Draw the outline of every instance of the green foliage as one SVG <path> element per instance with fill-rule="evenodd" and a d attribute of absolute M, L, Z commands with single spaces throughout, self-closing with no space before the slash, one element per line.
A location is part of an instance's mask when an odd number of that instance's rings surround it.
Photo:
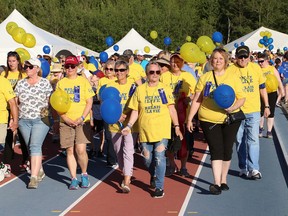
<path fill-rule="evenodd" d="M 164 44 L 163 39 L 167 36 L 171 37 L 172 43 L 168 50 L 174 50 L 183 44 L 188 35 L 192 37 L 192 42 L 196 42 L 198 37 L 204 35 L 211 36 L 216 31 L 222 32 L 224 39 L 223 44 L 228 38 L 228 32 L 230 32 L 230 41 L 238 38 L 262 26 L 286 33 L 288 33 L 288 24 L 285 19 L 287 15 L 288 2 L 276 0 L 264 0 L 260 1 L 252 0 L 248 1 L 244 0 L 147 0 L 78 0 L 25 0 L 0 0 L 0 6 L 2 10 L 0 16 L 0 21 L 3 21 L 15 8 L 34 24 L 43 29 L 50 32 L 99 52 L 108 48 L 104 41 L 107 36 L 112 36 L 115 42 L 119 41 L 131 28 L 135 28 L 141 35 L 156 46 L 162 49 L 166 48 Z M 155 29 L 158 33 L 158 38 L 154 40 L 150 38 L 150 32 Z M 230 19 L 231 26 L 228 25 Z"/>

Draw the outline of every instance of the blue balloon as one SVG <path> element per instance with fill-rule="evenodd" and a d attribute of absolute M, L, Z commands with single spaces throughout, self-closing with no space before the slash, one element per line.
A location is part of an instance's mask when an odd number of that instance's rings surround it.
<path fill-rule="evenodd" d="M 262 38 L 261 40 L 260 38 L 259 43 L 264 45 L 265 42 Z"/>
<path fill-rule="evenodd" d="M 272 44 L 274 40 L 272 39 L 274 38 L 269 38 L 268 41 L 269 44 Z"/>
<path fill-rule="evenodd" d="M 172 42 L 170 37 L 165 37 L 164 40 L 164 44 L 167 46 L 169 46 L 171 43 Z"/>
<path fill-rule="evenodd" d="M 288 48 L 286 47 L 284 47 L 283 50 L 286 51 L 288 50 Z"/>
<path fill-rule="evenodd" d="M 105 52 L 101 52 L 99 56 L 102 63 L 103 61 L 103 63 L 107 62 L 108 58 L 108 54 Z"/>
<path fill-rule="evenodd" d="M 105 87 L 100 96 L 102 101 L 105 101 L 107 99 L 113 99 L 119 102 L 120 103 L 121 101 L 120 92 L 118 91 L 119 90 L 113 87 Z"/>
<path fill-rule="evenodd" d="M 238 48 L 239 44 L 238 43 L 234 43 L 234 47 L 237 48 Z"/>
<path fill-rule="evenodd" d="M 114 51 L 118 51 L 119 50 L 119 46 L 118 45 L 114 45 L 113 47 Z"/>
<path fill-rule="evenodd" d="M 100 110 L 101 116 L 106 123 L 108 124 L 112 124 L 117 123 L 121 116 L 122 112 L 122 108 L 121 104 L 117 101 L 113 99 L 107 99 L 101 103 Z"/>
<path fill-rule="evenodd" d="M 219 107 L 224 109 L 228 108 L 234 103 L 235 99 L 235 93 L 232 87 L 228 86 L 230 85 L 223 84 L 223 85 L 218 86 L 214 92 L 213 91 L 214 100 Z"/>
<path fill-rule="evenodd" d="M 83 51 L 82 50 L 81 55 L 85 55 L 85 51 Z"/>
<path fill-rule="evenodd" d="M 263 40 L 266 42 L 268 42 L 268 37 L 267 36 L 263 36 Z"/>
<path fill-rule="evenodd" d="M 96 60 L 94 56 L 90 56 L 89 59 L 89 63 L 92 63 L 96 68 L 97 70 L 99 66 L 98 64 L 98 61 Z"/>
<path fill-rule="evenodd" d="M 268 47 L 268 48 L 270 51 L 274 49 L 274 47 L 271 43 Z"/>
<path fill-rule="evenodd" d="M 110 36 L 108 36 L 105 41 L 106 41 L 107 46 L 112 46 L 114 43 L 114 39 Z"/>
<path fill-rule="evenodd" d="M 104 85 L 100 87 L 102 88 L 99 89 L 98 98 L 100 98 L 102 101 L 101 96 L 101 95 L 104 89 L 106 88 L 107 84 Z"/>
<path fill-rule="evenodd" d="M 216 43 L 222 43 L 223 39 L 223 36 L 221 32 L 215 31 L 217 32 L 214 32 L 212 36 L 212 40 Z"/>
<path fill-rule="evenodd" d="M 240 45 L 243 46 L 246 44 L 243 42 L 241 42 Z"/>
<path fill-rule="evenodd" d="M 44 55 L 45 54 L 49 54 L 51 50 L 49 46 L 47 45 L 46 44 L 43 48 Z"/>
<path fill-rule="evenodd" d="M 47 60 L 43 58 L 39 58 L 39 59 L 41 62 L 42 76 L 44 78 L 46 78 L 50 72 L 50 66 Z"/>

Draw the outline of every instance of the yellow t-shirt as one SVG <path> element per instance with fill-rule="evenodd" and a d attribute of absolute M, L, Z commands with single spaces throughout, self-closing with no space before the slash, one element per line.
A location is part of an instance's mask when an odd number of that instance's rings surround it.
<path fill-rule="evenodd" d="M 1 76 L 0 77 L 0 87 L 1 85 L 0 92 L 0 124 L 7 124 L 8 122 L 8 116 L 7 105 L 7 101 L 8 101 L 16 96 L 9 81 L 5 78 Z"/>
<path fill-rule="evenodd" d="M 6 77 L 9 81 L 13 89 L 14 89 L 19 79 L 19 71 L 15 71 L 15 72 L 8 71 L 8 76 Z M 26 78 L 27 76 L 27 74 L 26 73 L 22 73 L 22 79 Z M 0 75 L 5 76 L 5 72 L 4 72 Z"/>
<path fill-rule="evenodd" d="M 130 65 L 129 66 L 129 72 L 128 79 L 134 82 L 138 81 L 139 80 L 144 77 L 146 77 L 145 71 L 144 70 L 140 64 L 134 62 Z"/>
<path fill-rule="evenodd" d="M 199 120 L 214 123 L 223 124 L 227 116 L 226 111 L 218 106 L 215 102 L 213 98 L 213 92 L 216 88 L 216 85 L 214 80 L 213 73 L 214 72 L 210 71 L 201 76 L 197 84 L 195 92 L 202 92 L 201 94 L 203 95 L 205 90 L 206 82 L 210 81 L 212 84 L 210 90 L 209 96 L 205 97 L 203 96 L 203 100 L 199 109 L 198 114 Z M 239 78 L 236 74 L 226 72 L 222 75 L 220 76 L 216 76 L 215 75 L 218 86 L 222 84 L 224 84 L 228 85 L 234 89 L 236 99 L 245 98 L 245 94 L 242 90 L 243 86 Z M 236 112 L 240 110 L 235 110 L 235 112 Z"/>
<path fill-rule="evenodd" d="M 274 73 L 275 67 L 271 65 L 266 66 L 268 67 L 262 68 L 261 67 L 263 75 L 266 79 L 267 74 L 268 75 L 270 75 L 274 76 L 277 81 L 278 85 L 274 87 L 277 87 L 274 89 L 270 89 L 271 91 L 269 93 L 276 92 L 278 88 L 279 83 L 278 82 L 278 80 Z M 266 87 L 267 89 L 267 84 Z M 268 88 L 267 91 L 268 92 Z"/>
<path fill-rule="evenodd" d="M 186 97 L 188 97 L 195 92 L 196 80 L 193 76 L 193 75 L 188 72 L 186 72 L 182 71 L 179 76 L 177 76 L 170 72 L 163 73 L 160 78 L 160 81 L 168 86 L 169 86 L 173 93 L 175 102 L 176 102 L 183 92 L 184 93 Z M 182 81 L 182 83 L 181 87 L 178 92 L 175 92 L 175 89 L 179 81 Z"/>
<path fill-rule="evenodd" d="M 228 67 L 226 71 L 227 72 L 236 74 L 240 79 L 243 85 L 243 87 L 242 91 L 244 91 L 246 95 L 246 99 L 244 104 L 242 108 L 241 108 L 245 114 L 246 113 L 260 112 L 260 96 L 259 85 L 265 83 L 266 79 L 262 74 L 262 71 L 259 65 L 254 63 L 249 62 L 246 68 L 241 68 L 234 64 Z"/>
<path fill-rule="evenodd" d="M 203 68 L 200 66 L 196 66 L 195 69 L 195 74 L 197 70 L 197 76 L 199 77 L 203 75 Z"/>
<path fill-rule="evenodd" d="M 127 83 L 122 85 L 120 85 L 118 81 L 107 84 L 107 87 L 112 87 L 116 88 L 120 92 L 121 100 L 120 105 L 121 103 L 122 109 L 122 113 L 127 115 L 127 114 L 131 114 L 130 113 L 131 110 L 126 106 L 128 106 L 129 98 L 129 92 L 131 87 L 134 82 L 130 81 L 132 80 L 127 80 Z M 119 123 L 114 123 L 116 124 L 110 124 L 109 127 L 109 131 L 117 133 L 121 132 L 122 129 Z M 129 120 L 129 116 L 130 115 L 128 115 L 125 120 L 123 123 L 123 126 L 126 126 Z"/>
<path fill-rule="evenodd" d="M 66 77 L 62 79 L 57 83 L 56 90 L 59 89 L 63 90 L 69 95 L 71 103 L 71 108 L 67 111 L 66 116 L 71 119 L 74 120 L 82 116 L 84 110 L 86 105 L 86 100 L 94 96 L 95 94 L 88 80 L 87 79 L 80 76 L 76 76 L 78 77 L 75 79 L 69 79 Z M 79 87 L 80 98 L 80 102 L 75 102 L 74 99 L 75 94 L 74 93 L 74 89 L 75 87 Z M 85 121 L 89 120 L 90 119 L 90 115 L 86 115 Z M 62 118 L 61 121 L 63 122 Z"/>
<path fill-rule="evenodd" d="M 163 83 L 159 82 L 157 86 L 153 87 L 149 87 L 147 83 L 140 86 L 138 86 L 129 103 L 128 107 L 134 110 L 137 110 L 139 115 L 138 117 L 139 127 L 139 136 L 140 142 L 157 142 L 163 139 L 171 139 L 171 119 L 168 107 L 169 104 L 174 104 L 174 101 L 171 89 Z M 163 89 L 167 99 L 167 103 L 163 105 L 160 95 L 159 88 L 161 92 Z"/>
<path fill-rule="evenodd" d="M 104 78 L 99 79 L 98 83 L 97 92 L 96 92 L 98 96 L 100 88 L 105 85 L 110 84 L 108 83 L 114 82 L 118 79 L 115 77 L 113 79 L 109 79 L 106 77 L 102 77 Z"/>

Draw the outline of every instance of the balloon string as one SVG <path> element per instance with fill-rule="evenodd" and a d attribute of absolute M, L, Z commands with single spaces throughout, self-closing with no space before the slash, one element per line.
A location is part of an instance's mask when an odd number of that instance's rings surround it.
<path fill-rule="evenodd" d="M 209 130 L 211 130 L 219 123 L 217 123 L 213 124 L 213 125 L 209 127 Z M 221 118 L 218 119 L 221 120 L 223 116 L 224 115 L 228 115 L 226 113 L 222 115 Z"/>

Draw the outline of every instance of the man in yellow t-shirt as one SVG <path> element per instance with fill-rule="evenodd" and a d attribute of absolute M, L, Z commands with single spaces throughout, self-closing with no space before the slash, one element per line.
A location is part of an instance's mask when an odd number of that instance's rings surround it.
<path fill-rule="evenodd" d="M 245 113 L 246 119 L 242 121 L 239 129 L 237 135 L 236 145 L 237 149 L 239 164 L 240 171 L 239 176 L 243 176 L 248 177 L 254 179 L 260 179 L 263 177 L 259 171 L 259 139 L 258 135 L 259 131 L 260 113 L 260 94 L 262 98 L 265 105 L 264 117 L 269 117 L 270 112 L 267 93 L 266 89 L 265 84 L 266 79 L 263 77 L 261 69 L 257 64 L 250 62 L 250 52 L 249 47 L 245 46 L 241 46 L 236 49 L 236 63 L 232 65 L 227 68 L 227 73 L 235 73 L 239 77 L 242 82 L 243 86 L 243 90 L 246 96 L 246 100 L 244 104 L 241 109 Z"/>
<path fill-rule="evenodd" d="M 16 96 L 9 81 L 5 78 L 1 76 L 0 77 L 0 87 L 1 85 L 0 92 L 0 150 L 3 150 L 4 148 L 5 141 L 7 132 L 7 124 L 13 132 L 18 128 L 18 110 L 15 99 Z M 8 123 L 8 116 L 7 105 L 9 104 L 12 117 L 10 119 L 9 126 Z"/>

